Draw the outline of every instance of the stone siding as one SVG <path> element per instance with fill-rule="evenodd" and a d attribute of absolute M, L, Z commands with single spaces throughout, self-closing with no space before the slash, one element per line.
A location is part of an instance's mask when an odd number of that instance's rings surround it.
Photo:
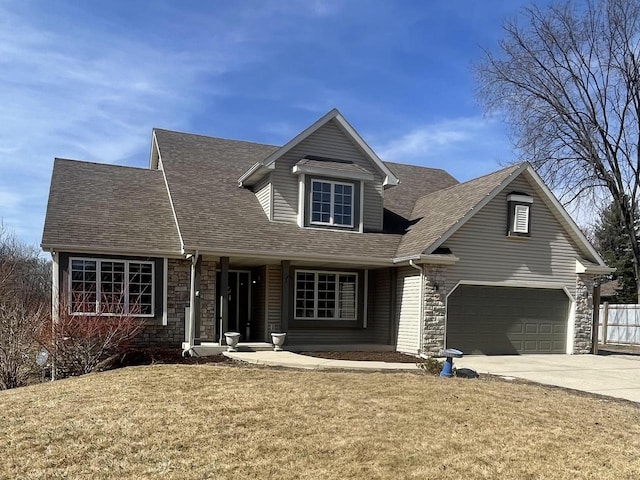
<path fill-rule="evenodd" d="M 573 342 L 573 354 L 585 354 L 591 352 L 591 343 L 593 312 L 593 289 L 594 277 L 589 275 L 576 275 L 576 292 L 575 315 Z"/>
<path fill-rule="evenodd" d="M 156 323 L 147 325 L 135 344 L 142 346 L 150 346 L 180 348 L 184 340 L 185 308 L 189 305 L 190 281 L 190 272 L 191 260 L 168 259 L 168 285 L 165 285 L 167 298 L 167 325 L 162 325 L 162 319 L 157 319 Z"/>
<path fill-rule="evenodd" d="M 423 320 L 424 324 L 423 331 L 423 343 L 421 351 L 426 354 L 436 354 L 444 348 L 445 338 L 446 294 L 446 273 L 443 267 L 428 267 L 424 266 L 424 275 Z"/>
<path fill-rule="evenodd" d="M 200 338 L 207 341 L 218 341 L 215 337 L 216 309 L 216 271 L 217 265 L 215 261 L 203 260 L 201 264 L 200 291 Z"/>

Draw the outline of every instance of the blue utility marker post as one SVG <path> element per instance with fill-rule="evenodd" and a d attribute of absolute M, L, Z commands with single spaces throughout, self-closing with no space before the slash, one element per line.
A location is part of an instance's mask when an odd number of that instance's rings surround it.
<path fill-rule="evenodd" d="M 447 349 L 440 352 L 440 356 L 447 357 L 440 374 L 440 377 L 446 377 L 448 378 L 453 377 L 453 358 L 459 358 L 463 357 L 463 352 L 459 350 L 455 349 Z"/>

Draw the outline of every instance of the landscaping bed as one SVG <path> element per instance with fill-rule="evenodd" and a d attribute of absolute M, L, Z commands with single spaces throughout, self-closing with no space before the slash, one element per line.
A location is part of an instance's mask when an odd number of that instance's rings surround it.
<path fill-rule="evenodd" d="M 390 351 L 338 351 L 320 352 L 306 351 L 299 354 L 320 358 L 342 360 L 367 361 L 376 361 L 394 363 L 417 363 L 423 361 L 420 358 L 398 352 Z"/>

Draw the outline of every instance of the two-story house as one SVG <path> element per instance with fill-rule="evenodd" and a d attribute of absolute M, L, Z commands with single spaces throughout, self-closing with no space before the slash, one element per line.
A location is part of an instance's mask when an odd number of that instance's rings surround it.
<path fill-rule="evenodd" d="M 148 169 L 55 159 L 42 245 L 53 257 L 53 288 L 70 312 L 89 316 L 110 307 L 112 298 L 148 322 L 142 340 L 145 344 L 181 347 L 186 352 L 202 354 L 223 346 L 223 332 L 238 331 L 244 344 L 268 343 L 271 332 L 286 332 L 288 349 L 389 348 L 413 354 L 434 352 L 446 346 L 459 348 L 467 353 L 583 353 L 590 350 L 592 277 L 610 271 L 534 170 L 525 162 L 461 184 L 442 170 L 382 161 L 335 108 L 281 147 L 154 129 Z"/>

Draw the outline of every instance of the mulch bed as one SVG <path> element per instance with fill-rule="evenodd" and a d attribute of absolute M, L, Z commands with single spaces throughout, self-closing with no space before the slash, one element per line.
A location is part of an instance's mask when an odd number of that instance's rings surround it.
<path fill-rule="evenodd" d="M 231 364 L 233 361 L 221 354 L 207 356 L 183 358 L 181 349 L 157 348 L 146 348 L 142 349 L 132 349 L 123 354 L 111 367 L 116 368 L 131 366 L 158 364 L 217 364 L 226 363 Z"/>
<path fill-rule="evenodd" d="M 298 352 L 301 354 L 314 357 L 321 358 L 341 360 L 370 361 L 377 361 L 395 363 L 416 363 L 422 361 L 417 357 L 413 356 L 391 351 L 335 351 L 331 352 Z"/>

